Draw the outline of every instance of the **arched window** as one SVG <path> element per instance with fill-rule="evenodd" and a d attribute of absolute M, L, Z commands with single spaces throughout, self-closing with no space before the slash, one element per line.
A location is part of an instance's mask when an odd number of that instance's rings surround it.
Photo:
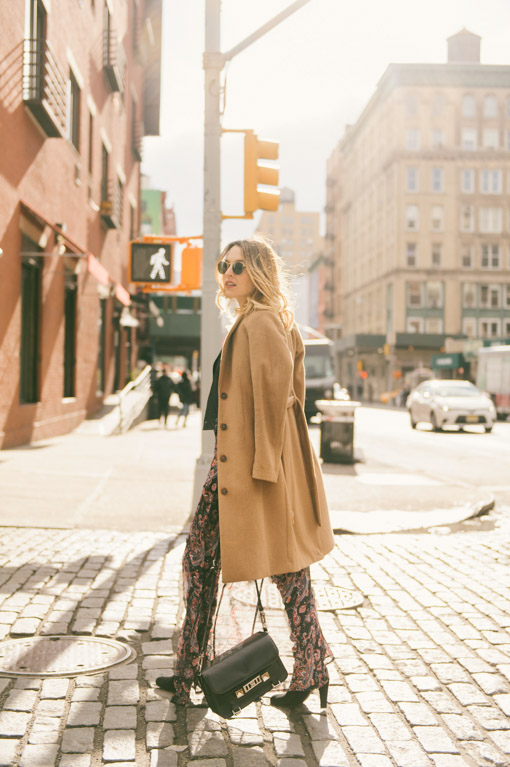
<path fill-rule="evenodd" d="M 465 94 L 463 98 L 462 107 L 462 113 L 463 117 L 476 117 L 476 101 L 473 95 L 469 94 Z"/>
<path fill-rule="evenodd" d="M 498 114 L 498 105 L 496 97 L 493 95 L 486 95 L 484 102 L 484 117 L 489 118 L 497 118 Z"/>

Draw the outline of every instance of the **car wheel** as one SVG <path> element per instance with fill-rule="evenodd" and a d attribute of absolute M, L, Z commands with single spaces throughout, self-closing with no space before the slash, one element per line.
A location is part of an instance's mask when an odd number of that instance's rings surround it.
<path fill-rule="evenodd" d="M 436 417 L 434 412 L 432 411 L 431 410 L 430 417 L 430 421 L 434 432 L 438 432 L 442 431 L 442 428 L 438 425 Z"/>
<path fill-rule="evenodd" d="M 416 429 L 417 423 L 413 418 L 412 411 L 410 408 L 409 412 L 410 420 L 410 424 L 412 429 Z"/>
<path fill-rule="evenodd" d="M 484 426 L 485 433 L 491 433 L 493 428 L 492 426 L 486 426 L 485 428 Z"/>

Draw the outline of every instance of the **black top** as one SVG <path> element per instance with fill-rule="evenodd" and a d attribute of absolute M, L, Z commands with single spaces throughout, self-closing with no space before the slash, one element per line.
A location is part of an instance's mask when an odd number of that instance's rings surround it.
<path fill-rule="evenodd" d="M 213 377 L 210 391 L 208 397 L 204 419 L 203 430 L 214 430 L 218 416 L 218 391 L 221 356 L 221 350 L 213 364 Z"/>

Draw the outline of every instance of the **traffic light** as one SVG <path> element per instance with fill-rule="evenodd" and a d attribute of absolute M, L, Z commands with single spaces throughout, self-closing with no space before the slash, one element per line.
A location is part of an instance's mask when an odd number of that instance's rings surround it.
<path fill-rule="evenodd" d="M 130 243 L 130 281 L 134 283 L 144 284 L 149 283 L 156 283 L 164 285 L 168 285 L 172 282 L 173 262 L 173 244 L 169 243 L 163 243 L 153 242 L 151 243 L 134 241 Z"/>
<path fill-rule="evenodd" d="M 272 165 L 260 164 L 258 160 L 269 160 L 273 161 L 278 159 L 279 142 L 259 139 L 251 129 L 245 132 L 244 179 L 244 209 L 246 214 L 251 214 L 259 209 L 273 211 L 278 210 L 280 193 L 278 189 L 270 190 L 259 190 L 259 185 L 268 186 L 277 186 L 279 181 L 279 167 Z"/>

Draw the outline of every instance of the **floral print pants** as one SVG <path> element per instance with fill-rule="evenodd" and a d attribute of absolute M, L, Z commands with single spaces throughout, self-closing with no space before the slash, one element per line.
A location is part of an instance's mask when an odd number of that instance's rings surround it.
<path fill-rule="evenodd" d="M 190 529 L 183 558 L 183 583 L 186 612 L 178 642 L 175 670 L 175 702 L 184 705 L 190 702 L 190 691 L 197 676 L 200 651 L 204 641 L 208 639 L 217 602 L 219 571 L 219 521 L 217 475 L 217 459 L 216 450 Z M 272 576 L 271 581 L 276 584 L 282 598 L 290 626 L 293 644 L 294 666 L 290 689 L 297 690 L 320 687 L 329 680 L 326 664 L 333 656 L 320 628 L 310 576 L 309 567 L 297 572 Z M 212 597 L 212 602 L 208 620 L 209 603 Z M 217 569 L 212 569 L 216 557 Z"/>

